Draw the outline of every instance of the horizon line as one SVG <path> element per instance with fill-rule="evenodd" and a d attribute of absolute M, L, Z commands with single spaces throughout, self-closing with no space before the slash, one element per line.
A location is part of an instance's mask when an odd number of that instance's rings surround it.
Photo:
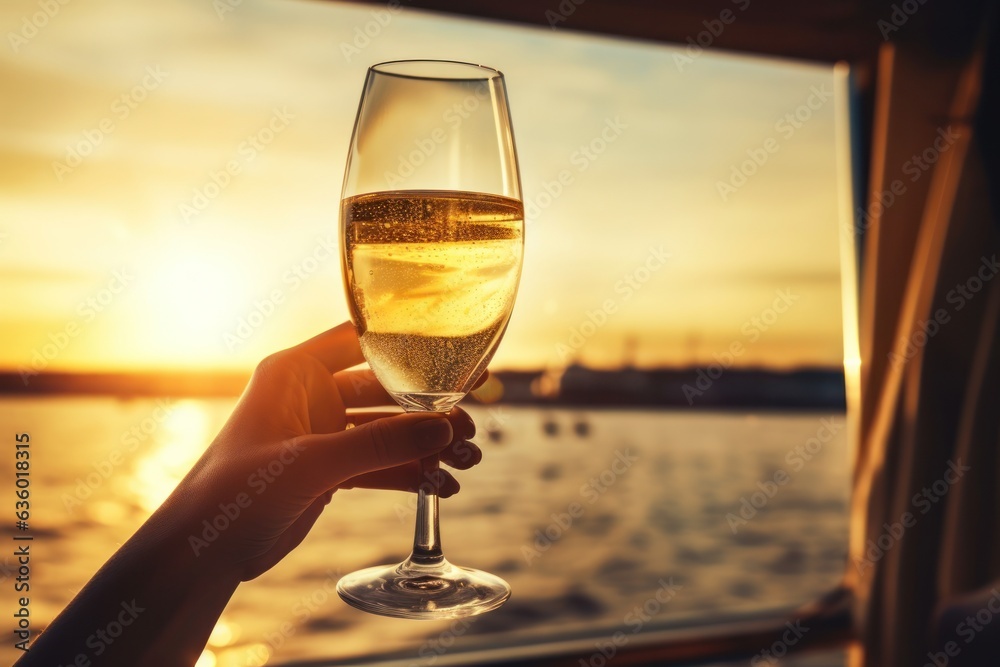
<path fill-rule="evenodd" d="M 158 396 L 174 395 L 196 397 L 227 397 L 240 396 L 252 375 L 253 370 L 151 370 L 129 371 L 39 371 L 26 377 L 22 371 L 0 369 L 0 396 L 29 395 L 36 396 L 73 394 L 78 395 Z M 811 372 L 844 373 L 841 366 L 808 365 L 789 368 L 762 366 L 728 367 L 726 373 L 764 373 L 778 375 Z M 711 366 L 691 365 L 686 366 L 629 367 L 601 368 L 580 366 L 591 371 L 605 373 L 635 372 L 650 373 L 662 372 L 695 373 Z M 504 369 L 490 370 L 491 374 L 542 375 L 554 369 L 536 368 L 532 369 Z M 573 366 L 559 369 L 564 372 Z"/>

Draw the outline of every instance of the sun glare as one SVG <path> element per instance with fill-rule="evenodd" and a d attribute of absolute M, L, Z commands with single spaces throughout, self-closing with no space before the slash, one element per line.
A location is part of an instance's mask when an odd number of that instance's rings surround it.
<path fill-rule="evenodd" d="M 220 619 L 213 629 L 209 638 L 209 644 L 218 647 L 222 647 L 230 645 L 237 639 L 239 626 L 224 619 Z"/>
<path fill-rule="evenodd" d="M 185 401 L 172 406 L 169 415 L 164 422 L 164 436 L 149 453 L 137 462 L 130 481 L 129 487 L 139 506 L 151 513 L 167 498 L 206 447 L 209 430 L 208 416 L 204 408 L 195 401 Z"/>
<path fill-rule="evenodd" d="M 18 100 L 0 127 L 1 163 L 13 185 L 0 196 L 0 292 L 13 300 L 0 316 L 0 370 L 45 366 L 44 370 L 245 370 L 268 353 L 313 335 L 346 313 L 334 254 L 319 263 L 316 249 L 336 228 L 339 189 L 365 69 L 372 63 L 447 49 L 452 57 L 500 66 L 507 76 L 528 220 L 524 268 L 515 310 L 494 367 L 538 370 L 565 364 L 568 341 L 574 341 L 572 359 L 591 366 L 620 367 L 625 349 L 635 367 L 706 365 L 743 336 L 741 328 L 785 288 L 803 296 L 794 309 L 737 360 L 740 366 L 839 365 L 842 355 L 833 102 L 813 111 L 802 102 L 812 88 L 832 85 L 830 67 L 705 53 L 689 71 L 676 68 L 677 47 L 547 31 L 407 12 L 393 18 L 392 38 L 373 39 L 363 55 L 347 60 L 331 54 L 331 34 L 350 40 L 353 28 L 371 20 L 367 9 L 347 3 L 256 3 L 231 21 L 208 20 L 188 2 L 168 0 L 151 13 L 146 3 L 104 0 L 75 6 L 77 28 L 63 22 L 17 54 L 0 55 L 5 97 Z M 121 119 L 107 105 L 144 81 L 149 62 L 161 63 L 169 76 Z M 98 313 L 77 304 L 105 293 L 106 282 L 123 267 L 136 277 Z M 775 120 L 800 107 L 812 118 L 790 135 Z M 763 166 L 747 158 L 768 135 L 781 147 Z M 82 144 L 87 152 L 67 175 L 51 168 Z M 650 247 L 670 259 L 642 280 Z M 20 24 L 19 3 L 0 3 L 0 18 Z M 103 113 L 115 130 L 88 141 Z M 719 191 L 735 171 L 743 179 L 737 191 Z M 67 325 L 79 333 L 61 347 Z M 267 304 L 274 293 L 284 300 L 276 310 Z M 277 134 L 276 113 L 290 122 Z M 62 102 L 71 81 L 74 105 Z M 400 161 L 416 149 L 401 146 Z"/>
<path fill-rule="evenodd" d="M 203 248 L 168 250 L 158 255 L 148 268 L 149 283 L 145 294 L 149 343 L 175 354 L 179 350 L 185 350 L 190 359 L 218 356 L 221 339 L 218 332 L 227 330 L 237 317 L 237 308 L 245 299 L 237 276 L 248 275 L 223 253 L 209 251 Z"/>

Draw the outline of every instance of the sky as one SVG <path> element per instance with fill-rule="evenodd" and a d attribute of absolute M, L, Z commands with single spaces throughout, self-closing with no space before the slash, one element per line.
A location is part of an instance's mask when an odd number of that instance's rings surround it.
<path fill-rule="evenodd" d="M 9 0 L 0 5 L 0 336 L 0 369 L 63 370 L 247 369 L 268 354 L 309 337 L 348 318 L 339 264 L 338 213 L 344 162 L 367 66 L 399 58 L 441 58 L 490 64 L 506 74 L 527 215 L 525 262 L 517 304 L 493 368 L 549 368 L 579 362 L 602 367 L 710 364 L 731 355 L 735 365 L 784 368 L 843 363 L 832 69 L 825 66 L 726 54 L 573 33 L 571 17 L 556 30 L 461 19 L 403 8 L 298 1 L 96 0 L 67 4 L 45 17 L 35 1 Z"/>

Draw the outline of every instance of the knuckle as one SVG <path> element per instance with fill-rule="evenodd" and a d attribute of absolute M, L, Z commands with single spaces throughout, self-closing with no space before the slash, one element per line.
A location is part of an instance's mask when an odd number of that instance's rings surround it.
<path fill-rule="evenodd" d="M 270 375 L 279 370 L 285 368 L 287 362 L 286 355 L 282 352 L 277 352 L 269 355 L 260 361 L 255 368 L 254 375 L 263 376 Z"/>

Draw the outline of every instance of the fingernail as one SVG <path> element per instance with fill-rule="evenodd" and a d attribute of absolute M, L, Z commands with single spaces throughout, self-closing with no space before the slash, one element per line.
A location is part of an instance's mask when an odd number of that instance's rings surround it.
<path fill-rule="evenodd" d="M 459 422 L 457 430 L 461 438 L 466 440 L 472 438 L 476 433 L 476 426 L 471 416 L 463 415 Z"/>
<path fill-rule="evenodd" d="M 435 418 L 422 421 L 413 427 L 414 441 L 418 448 L 430 450 L 438 449 L 442 448 L 450 442 L 453 435 L 453 431 L 450 422 L 444 418 Z"/>

